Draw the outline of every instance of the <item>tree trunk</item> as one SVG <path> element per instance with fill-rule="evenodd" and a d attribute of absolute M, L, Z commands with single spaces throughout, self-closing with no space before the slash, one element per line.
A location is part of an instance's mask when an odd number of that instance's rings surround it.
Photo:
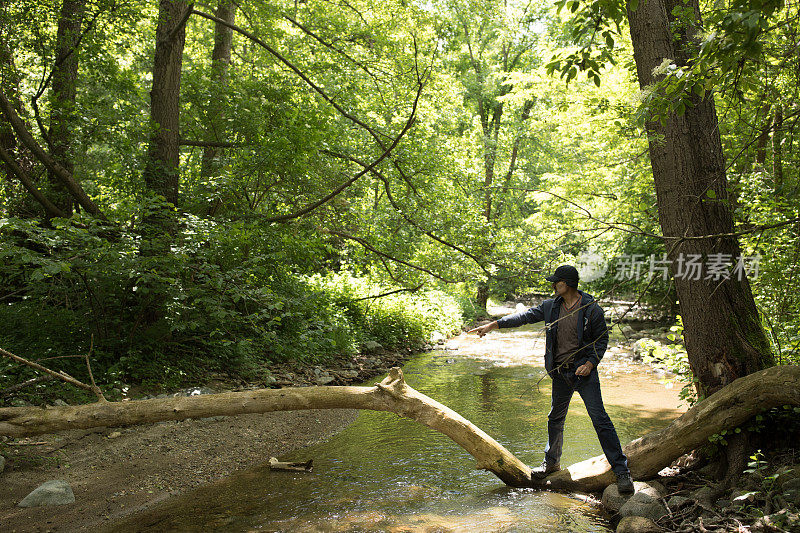
<path fill-rule="evenodd" d="M 78 48 L 85 5 L 85 0 L 63 0 L 57 32 L 55 63 L 53 67 L 51 109 L 49 136 L 51 144 L 51 155 L 69 174 L 74 175 L 74 167 L 71 153 L 75 127 L 76 84 L 78 72 L 79 57 Z M 73 209 L 73 198 L 62 181 L 53 172 L 49 172 L 48 177 L 53 189 L 52 202 L 67 216 L 71 216 Z"/>
<path fill-rule="evenodd" d="M 211 97 L 209 101 L 207 119 L 208 123 L 207 136 L 207 141 L 225 141 L 224 134 L 226 130 L 222 121 L 224 101 L 212 94 L 216 87 L 227 87 L 228 81 L 228 72 L 231 61 L 231 57 L 233 38 L 233 30 L 229 27 L 219 23 L 215 23 L 215 36 L 211 68 Z M 208 146 L 203 149 L 200 175 L 205 182 L 218 176 L 221 170 L 222 166 L 218 147 Z M 220 0 L 215 16 L 231 24 L 235 24 L 235 19 L 237 4 L 228 0 Z M 208 214 L 213 216 L 221 206 L 221 199 L 216 194 L 208 208 Z"/>
<path fill-rule="evenodd" d="M 12 168 L 12 163 L 4 162 L 2 166 L 4 177 L 2 186 L 8 203 L 8 210 L 7 215 L 28 218 L 33 218 L 41 214 L 40 208 L 30 201 L 31 197 L 23 192 L 19 187 L 15 186 L 18 180 L 17 172 Z M 13 54 L 8 44 L 8 28 L 0 23 L 0 85 L 6 93 L 8 99 L 18 112 L 21 108 L 21 102 L 19 96 L 20 79 L 14 63 Z M 33 164 L 33 157 L 17 142 L 12 125 L 4 113 L 0 112 L 0 148 L 7 154 L 12 157 L 26 175 L 30 175 Z M 34 187 L 36 183 L 32 181 L 30 185 Z"/>
<path fill-rule="evenodd" d="M 183 419 L 289 410 L 348 408 L 389 411 L 416 421 L 445 434 L 477 459 L 477 468 L 490 471 L 510 486 L 533 486 L 567 490 L 598 491 L 616 480 L 603 455 L 573 465 L 540 481 L 531 479 L 530 469 L 487 434 L 450 409 L 405 384 L 401 370 L 395 367 L 382 382 L 374 387 L 314 387 L 274 389 L 126 402 L 102 402 L 78 406 L 41 408 L 37 407 L 18 407 L 0 408 L 0 435 L 21 437 L 66 430 L 104 426 L 122 426 Z M 649 478 L 684 454 L 704 444 L 711 435 L 740 425 L 753 416 L 769 408 L 787 404 L 800 405 L 800 366 L 778 366 L 761 371 L 738 380 L 700 402 L 665 428 L 633 441 L 624 448 L 633 476 L 638 479 Z"/>
<path fill-rule="evenodd" d="M 489 285 L 490 279 L 485 282 L 479 282 L 477 287 L 476 294 L 476 301 L 478 306 L 483 310 L 487 310 L 487 307 L 489 295 Z"/>
<path fill-rule="evenodd" d="M 675 282 L 685 329 L 684 335 L 692 372 L 698 380 L 701 397 L 713 393 L 738 378 L 774 364 L 753 298 L 747 276 L 732 272 L 726 279 L 709 276 L 708 270 L 686 275 L 688 259 L 696 259 L 700 264 L 729 263 L 732 271 L 742 253 L 736 237 L 686 240 L 671 251 Z M 711 96 L 702 99 L 695 94 L 684 115 L 671 115 L 665 125 L 653 120 L 647 124 L 651 161 L 663 236 L 675 238 L 734 233 L 724 160 L 714 102 Z M 696 28 L 681 27 L 672 14 L 672 9 L 681 3 L 677 0 L 649 0 L 640 3 L 636 11 L 627 8 L 640 87 L 644 88 L 655 82 L 652 72 L 666 57 L 684 65 L 687 60 L 686 46 L 692 42 Z M 697 0 L 688 5 L 695 9 L 697 25 L 700 19 Z M 678 31 L 674 41 L 673 31 Z"/>
<path fill-rule="evenodd" d="M 151 93 L 151 120 L 155 129 L 151 137 L 144 175 L 145 183 L 149 190 L 164 197 L 166 201 L 174 205 L 178 205 L 179 131 L 180 84 L 182 67 L 182 58 L 185 40 L 185 26 L 188 3 L 184 0 L 160 0 L 153 71 L 153 81 Z"/>
<path fill-rule="evenodd" d="M 762 108 L 762 112 L 765 118 L 765 123 L 757 140 L 756 147 L 756 154 L 754 164 L 754 169 L 763 171 L 766 158 L 766 149 L 772 127 L 771 108 L 771 104 L 767 103 Z"/>
<path fill-rule="evenodd" d="M 777 104 L 775 110 L 772 143 L 773 165 L 773 170 L 774 188 L 777 194 L 782 194 L 783 184 L 782 144 L 783 138 L 783 112 L 780 104 Z"/>

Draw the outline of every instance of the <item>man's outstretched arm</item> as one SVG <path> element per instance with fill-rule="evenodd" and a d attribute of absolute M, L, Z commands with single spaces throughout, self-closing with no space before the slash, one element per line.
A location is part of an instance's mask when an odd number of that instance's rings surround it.
<path fill-rule="evenodd" d="M 482 337 L 491 331 L 495 329 L 499 329 L 498 322 L 494 321 L 489 323 L 482 326 L 477 327 L 467 331 L 467 334 L 476 333 L 480 337 Z"/>
<path fill-rule="evenodd" d="M 467 331 L 467 333 L 475 333 L 482 337 L 486 334 L 495 329 L 516 327 L 526 324 L 539 322 L 544 320 L 543 303 L 538 306 L 529 308 L 527 310 L 503 317 L 500 319 Z"/>

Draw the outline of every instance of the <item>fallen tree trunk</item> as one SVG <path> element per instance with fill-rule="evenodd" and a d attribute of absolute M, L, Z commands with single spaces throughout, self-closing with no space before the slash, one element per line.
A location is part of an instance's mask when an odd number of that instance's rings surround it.
<path fill-rule="evenodd" d="M 73 429 L 107 426 L 124 426 L 173 420 L 277 411 L 343 408 L 394 412 L 445 434 L 477 459 L 477 468 L 492 472 L 508 485 L 518 487 L 530 486 L 530 468 L 518 459 L 488 435 L 457 413 L 407 385 L 399 368 L 393 368 L 385 379 L 374 387 L 332 386 L 272 389 L 124 402 L 99 402 L 85 405 L 41 408 L 35 407 L 0 408 L 0 435 L 21 437 Z"/>
<path fill-rule="evenodd" d="M 800 406 L 800 366 L 783 365 L 769 368 L 738 379 L 698 403 L 666 427 L 635 440 L 624 447 L 634 480 L 651 478 L 678 458 L 708 442 L 709 437 L 723 430 L 738 427 L 752 417 L 767 409 L 788 404 Z M 616 478 L 604 456 L 599 456 L 571 465 L 566 469 L 551 475 L 543 481 L 533 480 L 535 486 L 568 490 L 597 491 L 614 482 Z"/>
<path fill-rule="evenodd" d="M 394 367 L 385 379 L 374 387 L 315 387 L 274 389 L 126 402 L 100 402 L 87 405 L 43 408 L 33 407 L 0 408 L 0 435 L 21 437 L 73 429 L 107 426 L 123 426 L 191 418 L 291 410 L 345 408 L 391 411 L 444 433 L 477 459 L 477 468 L 492 472 L 508 485 L 517 487 L 532 486 L 562 490 L 597 491 L 614 482 L 615 477 L 603 455 L 575 464 L 540 481 L 531 478 L 530 469 L 493 439 L 457 413 L 405 384 L 401 370 Z M 696 405 L 664 429 L 651 433 L 628 444 L 625 449 L 634 479 L 648 479 L 682 455 L 706 443 L 708 437 L 725 429 L 734 428 L 765 409 L 787 404 L 800 405 L 800 366 L 777 366 L 740 378 Z"/>

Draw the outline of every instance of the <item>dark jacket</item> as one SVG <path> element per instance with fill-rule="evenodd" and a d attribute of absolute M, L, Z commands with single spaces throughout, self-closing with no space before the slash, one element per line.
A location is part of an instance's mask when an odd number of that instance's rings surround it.
<path fill-rule="evenodd" d="M 609 335 L 605 320 L 603 311 L 591 295 L 578 291 L 581 296 L 578 314 L 578 342 L 580 347 L 572 359 L 577 367 L 590 360 L 597 367 L 607 348 Z M 503 317 L 497 321 L 500 328 L 509 328 L 544 321 L 546 329 L 545 362 L 545 367 L 548 373 L 553 372 L 559 323 L 554 323 L 558 319 L 563 297 L 558 297 L 546 300 L 536 307 L 532 307 L 525 311 Z"/>

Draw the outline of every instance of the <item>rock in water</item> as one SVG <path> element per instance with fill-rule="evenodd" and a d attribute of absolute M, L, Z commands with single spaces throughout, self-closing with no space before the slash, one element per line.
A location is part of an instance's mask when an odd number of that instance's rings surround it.
<path fill-rule="evenodd" d="M 67 482 L 58 480 L 52 480 L 44 483 L 34 490 L 19 503 L 17 507 L 32 507 L 69 504 L 75 502 L 75 498 L 72 490 L 70 486 Z"/>

